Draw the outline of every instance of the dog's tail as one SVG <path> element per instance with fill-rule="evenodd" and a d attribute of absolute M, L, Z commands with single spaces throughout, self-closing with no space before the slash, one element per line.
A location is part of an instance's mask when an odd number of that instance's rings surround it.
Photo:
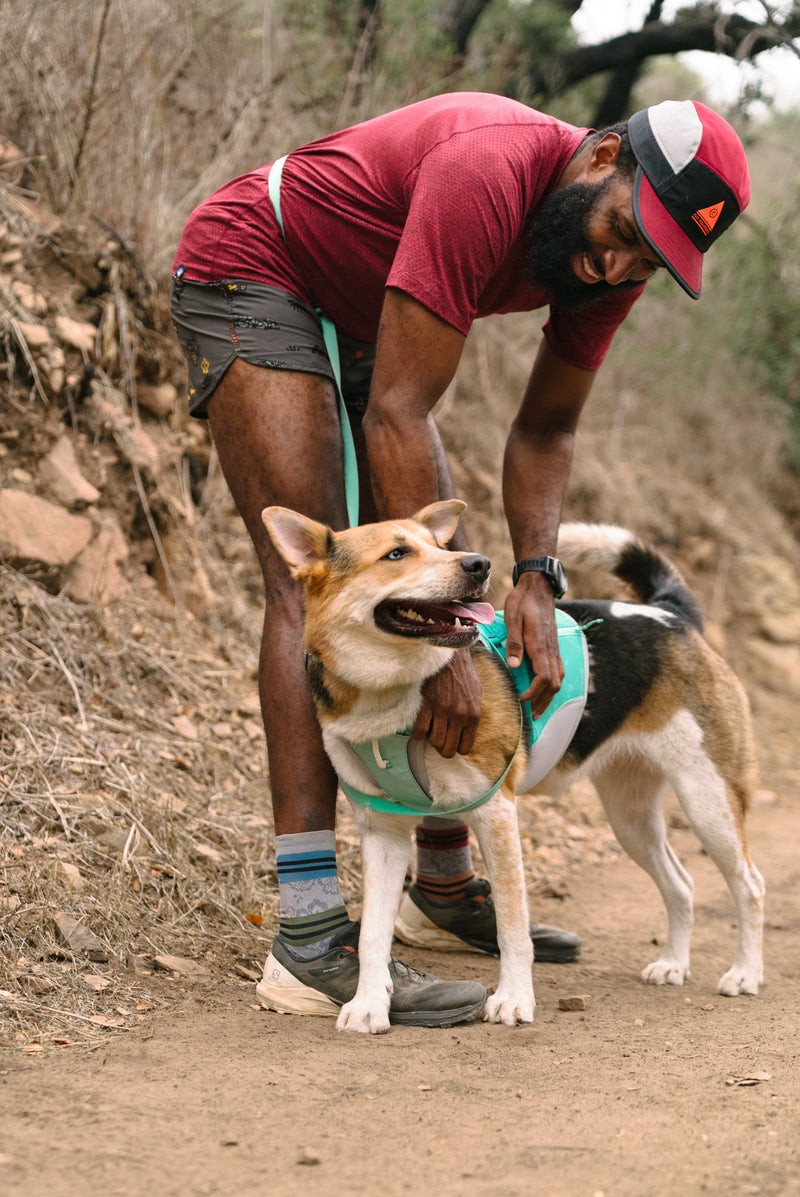
<path fill-rule="evenodd" d="M 699 605 L 677 567 L 655 547 L 640 540 L 629 530 L 611 525 L 569 523 L 561 526 L 558 543 L 559 556 L 566 567 L 602 569 L 612 573 L 629 586 L 639 601 L 671 611 L 703 633 L 703 616 Z"/>

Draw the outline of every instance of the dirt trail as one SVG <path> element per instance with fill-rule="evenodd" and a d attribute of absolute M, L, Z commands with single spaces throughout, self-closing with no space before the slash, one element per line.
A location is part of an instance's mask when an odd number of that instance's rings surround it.
<path fill-rule="evenodd" d="M 380 1039 L 339 1035 L 331 1020 L 284 1017 L 255 1009 L 252 986 L 229 981 L 191 990 L 177 1011 L 161 1014 L 127 1037 L 115 1036 L 97 1050 L 54 1051 L 30 1060 L 8 1052 L 0 1061 L 4 1113 L 0 1143 L 0 1191 L 26 1197 L 177 1195 L 348 1194 L 540 1194 L 544 1197 L 680 1197 L 699 1193 L 800 1195 L 800 1078 L 797 1025 L 800 1003 L 800 801 L 757 805 L 750 824 L 752 854 L 767 879 L 766 983 L 758 998 L 722 999 L 713 990 L 733 951 L 732 906 L 720 877 L 689 832 L 672 832 L 673 843 L 695 879 L 697 907 L 693 976 L 684 988 L 646 988 L 636 979 L 664 925 L 659 898 L 649 879 L 626 859 L 582 871 L 564 903 L 545 902 L 535 913 L 580 930 L 586 938 L 582 961 L 568 966 L 535 965 L 537 1015 L 535 1025 L 515 1030 L 479 1024 L 443 1031 L 396 1028 Z M 494 982 L 496 962 L 473 955 L 443 957 L 409 950 L 405 958 L 428 969 Z M 559 1012 L 558 998 L 589 993 L 593 1002 L 584 1013 Z"/>

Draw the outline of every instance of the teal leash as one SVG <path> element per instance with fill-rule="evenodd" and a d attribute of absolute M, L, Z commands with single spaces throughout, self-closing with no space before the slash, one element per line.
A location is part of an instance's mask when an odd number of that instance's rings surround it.
<path fill-rule="evenodd" d="M 356 527 L 359 521 L 359 485 L 357 461 L 352 431 L 342 389 L 338 340 L 335 326 L 332 321 L 317 309 L 320 318 L 325 346 L 334 376 L 338 399 L 343 451 L 345 491 L 349 526 Z M 283 166 L 288 156 L 284 156 L 271 165 L 268 177 L 269 194 L 284 241 L 286 237 L 280 206 L 280 184 Z"/>

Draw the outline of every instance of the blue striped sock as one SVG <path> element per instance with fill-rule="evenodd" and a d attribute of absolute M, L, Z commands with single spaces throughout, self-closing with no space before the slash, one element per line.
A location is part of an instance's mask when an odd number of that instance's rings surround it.
<path fill-rule="evenodd" d="M 319 831 L 276 836 L 275 840 L 280 900 L 279 936 L 297 959 L 309 959 L 324 954 L 335 934 L 349 923 L 349 917 L 341 893 L 337 875 L 334 831 Z"/>

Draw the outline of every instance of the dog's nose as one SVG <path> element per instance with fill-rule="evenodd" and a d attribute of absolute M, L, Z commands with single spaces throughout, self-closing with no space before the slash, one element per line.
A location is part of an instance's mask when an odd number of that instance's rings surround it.
<path fill-rule="evenodd" d="M 490 560 L 484 556 L 479 554 L 465 554 L 461 559 L 460 564 L 465 573 L 478 582 L 484 582 L 489 576 L 491 565 Z"/>

